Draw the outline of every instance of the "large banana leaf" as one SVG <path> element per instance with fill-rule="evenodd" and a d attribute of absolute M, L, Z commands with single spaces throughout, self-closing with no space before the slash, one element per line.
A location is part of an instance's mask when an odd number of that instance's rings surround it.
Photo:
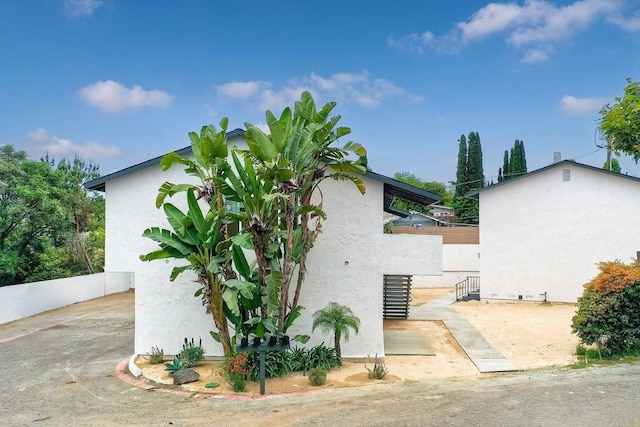
<path fill-rule="evenodd" d="M 168 230 L 157 227 L 152 227 L 143 231 L 143 236 L 151 239 L 161 244 L 163 244 L 178 251 L 182 256 L 183 258 L 192 252 L 192 248 L 187 245 L 176 235 Z"/>

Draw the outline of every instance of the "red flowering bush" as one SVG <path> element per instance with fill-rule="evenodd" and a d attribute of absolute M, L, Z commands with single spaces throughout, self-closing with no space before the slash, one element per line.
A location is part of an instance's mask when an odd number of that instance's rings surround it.
<path fill-rule="evenodd" d="M 248 380 L 249 369 L 247 368 L 248 356 L 247 352 L 242 352 L 233 355 L 226 358 L 222 370 L 223 368 L 222 374 L 236 392 L 240 392 L 244 391 Z"/>

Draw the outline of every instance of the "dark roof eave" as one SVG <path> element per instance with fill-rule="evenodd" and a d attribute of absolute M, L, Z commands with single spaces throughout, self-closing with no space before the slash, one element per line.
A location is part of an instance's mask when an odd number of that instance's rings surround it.
<path fill-rule="evenodd" d="M 85 189 L 104 192 L 105 190 L 106 182 L 119 177 L 124 176 L 137 171 L 156 164 L 159 164 L 164 155 L 162 155 L 131 166 L 103 176 L 85 183 Z M 245 136 L 244 135 L 245 131 L 238 128 L 227 133 L 227 139 L 231 139 Z M 175 151 L 178 154 L 183 155 L 191 152 L 191 147 L 190 145 Z"/>

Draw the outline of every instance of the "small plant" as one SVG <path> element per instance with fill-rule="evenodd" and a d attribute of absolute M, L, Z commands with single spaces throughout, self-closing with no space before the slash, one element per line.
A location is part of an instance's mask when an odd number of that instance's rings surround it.
<path fill-rule="evenodd" d="M 197 366 L 198 363 L 204 359 L 204 350 L 202 346 L 201 338 L 198 345 L 195 345 L 193 337 L 190 342 L 185 337 L 182 351 L 177 355 L 177 357 L 185 368 L 191 368 Z"/>
<path fill-rule="evenodd" d="M 335 348 L 326 347 L 323 342 L 322 344 L 317 345 L 308 350 L 309 364 L 310 368 L 320 367 L 328 371 L 335 367 L 341 366 L 342 364 L 341 360 Z"/>
<path fill-rule="evenodd" d="M 325 384 L 326 380 L 327 372 L 325 369 L 318 367 L 311 369 L 308 374 L 309 382 L 314 386 L 319 386 Z"/>
<path fill-rule="evenodd" d="M 309 370 L 313 368 L 312 361 L 306 348 L 295 347 L 289 350 L 291 367 L 292 372 L 297 372 L 302 371 L 305 375 Z"/>
<path fill-rule="evenodd" d="M 158 364 L 164 361 L 164 351 L 157 346 L 154 347 L 152 347 L 151 352 L 146 354 L 146 358 L 149 362 L 151 364 Z"/>
<path fill-rule="evenodd" d="M 284 351 L 267 351 L 265 354 L 265 378 L 276 378 L 285 376 L 293 372 L 291 360 L 291 353 Z M 249 372 L 248 380 L 255 381 L 260 381 L 260 373 L 259 352 L 250 352 L 247 358 L 246 368 Z"/>
<path fill-rule="evenodd" d="M 341 305 L 335 302 L 330 302 L 326 307 L 315 312 L 313 318 L 312 330 L 315 331 L 317 327 L 326 332 L 334 332 L 334 343 L 336 352 L 339 358 L 341 357 L 341 350 L 340 343 L 343 336 L 345 341 L 349 341 L 349 333 L 352 329 L 357 335 L 359 331 L 360 320 L 352 311 L 349 307 Z"/>
<path fill-rule="evenodd" d="M 365 366 L 368 372 L 368 377 L 371 379 L 375 379 L 380 380 L 384 379 L 388 371 L 387 367 L 385 365 L 384 361 L 376 355 L 374 361 L 374 365 L 372 369 Z"/>
<path fill-rule="evenodd" d="M 247 369 L 248 355 L 245 351 L 228 357 L 225 360 L 222 369 L 222 375 L 232 387 L 235 392 L 244 392 L 248 381 L 249 370 Z"/>
<path fill-rule="evenodd" d="M 185 368 L 181 361 L 178 357 L 174 357 L 173 361 L 170 363 L 166 363 L 165 366 L 165 370 L 168 371 L 169 375 L 173 375 L 176 372 L 180 370 Z"/>

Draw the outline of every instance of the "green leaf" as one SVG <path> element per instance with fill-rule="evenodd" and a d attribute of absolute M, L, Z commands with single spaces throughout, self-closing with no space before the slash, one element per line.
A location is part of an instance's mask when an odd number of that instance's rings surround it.
<path fill-rule="evenodd" d="M 185 256 L 185 257 L 192 252 L 191 248 L 186 245 L 174 234 L 167 230 L 156 227 L 151 228 L 147 229 L 143 232 L 143 236 L 151 239 L 155 241 L 168 246 L 175 249 Z"/>
<path fill-rule="evenodd" d="M 221 342 L 220 336 L 219 333 L 213 332 L 215 331 L 210 331 L 210 334 L 215 341 L 219 343 Z"/>
<path fill-rule="evenodd" d="M 170 281 L 174 281 L 177 277 L 180 274 L 187 270 L 192 270 L 194 266 L 190 265 L 188 265 L 184 266 L 174 267 L 170 275 Z"/>
<path fill-rule="evenodd" d="M 185 191 L 191 188 L 196 190 L 198 187 L 194 185 L 186 184 L 175 184 L 168 182 L 164 182 L 158 190 L 158 194 L 156 200 L 156 207 L 159 208 L 163 203 L 167 196 L 171 197 L 178 192 Z"/>
<path fill-rule="evenodd" d="M 253 249 L 252 238 L 251 234 L 249 233 L 243 233 L 235 236 L 230 239 L 234 243 L 232 244 L 239 246 L 244 249 L 251 250 Z"/>
<path fill-rule="evenodd" d="M 236 290 L 228 287 L 222 291 L 222 297 L 227 306 L 232 313 L 236 316 L 240 316 L 240 311 L 238 301 L 238 296 Z"/>
<path fill-rule="evenodd" d="M 240 276 L 246 280 L 250 280 L 252 272 L 243 250 L 240 246 L 233 244 L 232 249 L 233 263 Z"/>
<path fill-rule="evenodd" d="M 286 317 L 284 324 L 284 331 L 282 332 L 286 332 L 287 329 L 292 326 L 296 319 L 300 317 L 302 313 L 300 312 L 305 308 L 301 306 L 297 306 L 296 308 L 289 313 Z"/>
<path fill-rule="evenodd" d="M 205 220 L 200 206 L 197 201 L 192 189 L 187 191 L 187 200 L 189 209 L 188 212 L 188 216 L 192 221 L 196 229 L 199 233 L 203 233 L 207 231 Z"/>
<path fill-rule="evenodd" d="M 259 128 L 252 126 L 247 129 L 247 139 L 251 153 L 259 159 L 263 161 L 269 161 L 274 159 L 277 153 L 274 145 L 264 133 Z M 254 143 L 249 143 L 250 141 Z"/>
<path fill-rule="evenodd" d="M 202 294 L 203 290 L 201 287 L 200 289 L 199 289 L 194 293 L 194 297 L 198 297 Z"/>
<path fill-rule="evenodd" d="M 246 281 L 235 279 L 229 279 L 224 282 L 224 285 L 229 288 L 239 291 L 244 298 L 251 299 L 253 296 L 253 290 L 256 285 L 254 283 Z"/>
<path fill-rule="evenodd" d="M 309 335 L 296 335 L 293 339 L 294 341 L 299 342 L 302 344 L 306 344 L 309 341 L 310 337 Z"/>
<path fill-rule="evenodd" d="M 165 155 L 161 158 L 160 163 L 161 168 L 162 166 L 162 171 L 166 171 L 172 166 L 177 163 L 184 164 L 189 164 L 189 161 L 185 159 L 181 156 L 175 152 L 173 152 Z"/>

